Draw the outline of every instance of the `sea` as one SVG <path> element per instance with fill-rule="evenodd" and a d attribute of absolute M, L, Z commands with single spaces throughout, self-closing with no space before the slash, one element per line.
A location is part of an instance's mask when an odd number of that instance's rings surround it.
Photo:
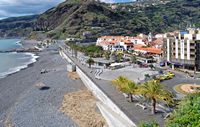
<path fill-rule="evenodd" d="M 7 53 L 0 53 L 0 78 L 3 78 L 13 73 L 15 73 L 21 70 L 22 69 L 27 68 L 29 64 L 36 62 L 36 59 L 39 57 L 32 53 L 21 53 L 13 52 L 9 52 Z M 20 39 L 0 39 L 0 51 L 10 51 L 14 49 L 21 48 L 22 48 L 21 41 Z"/>

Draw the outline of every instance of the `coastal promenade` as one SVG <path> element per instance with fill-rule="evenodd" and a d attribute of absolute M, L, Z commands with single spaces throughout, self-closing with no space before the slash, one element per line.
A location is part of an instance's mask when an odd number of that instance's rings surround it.
<path fill-rule="evenodd" d="M 93 69 L 89 68 L 85 65 L 81 64 L 81 63 L 78 59 L 74 58 L 68 50 L 64 50 L 63 52 L 70 58 L 71 62 L 72 62 L 81 69 L 81 71 L 85 73 L 97 86 L 104 93 L 117 105 L 120 109 L 120 110 L 124 112 L 128 118 L 132 120 L 132 122 L 136 124 L 137 126 L 140 122 L 145 121 L 150 121 L 155 120 L 161 125 L 159 126 L 164 126 L 164 118 L 163 114 L 159 113 L 155 114 L 157 115 L 152 115 L 150 110 L 152 110 L 149 108 L 145 110 L 144 110 L 140 107 L 136 106 L 136 103 L 129 103 L 125 98 L 122 93 L 117 90 L 111 83 L 110 81 L 96 79 L 93 73 L 90 72 L 94 71 Z M 116 110 L 111 108 L 113 108 L 114 107 L 110 107 L 111 110 Z"/>
<path fill-rule="evenodd" d="M 6 77 L 7 78 L 0 79 L 0 127 L 8 127 L 12 126 L 15 127 L 77 127 L 78 125 L 69 117 L 60 112 L 59 109 L 62 103 L 64 94 L 81 90 L 81 89 L 85 88 L 81 80 L 73 80 L 67 77 L 66 61 L 62 59 L 58 53 L 57 48 L 48 48 L 43 51 L 38 53 L 39 58 L 37 62 L 32 64 L 27 68 L 19 72 Z M 43 74 L 40 72 L 45 69 L 47 72 Z M 40 89 L 43 85 L 44 89 Z"/>

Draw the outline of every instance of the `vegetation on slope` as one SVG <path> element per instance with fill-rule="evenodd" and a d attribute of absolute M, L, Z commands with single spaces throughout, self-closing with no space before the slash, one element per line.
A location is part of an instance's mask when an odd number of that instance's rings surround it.
<path fill-rule="evenodd" d="M 185 99 L 180 102 L 180 104 L 177 109 L 173 112 L 172 116 L 168 119 L 167 126 L 168 127 L 199 127 L 200 125 L 200 97 L 200 93 L 195 93 L 197 94 L 192 94 L 187 96 Z"/>
<path fill-rule="evenodd" d="M 200 6 L 200 0 L 191 0 L 193 1 L 185 0 L 181 0 L 173 1 L 168 3 L 155 6 L 151 6 L 130 10 L 125 8 L 131 5 L 124 5 L 125 9 L 115 10 L 110 9 L 105 3 L 101 3 L 93 1 L 79 2 L 73 2 L 69 0 L 52 9 L 41 15 L 37 22 L 39 30 L 51 31 L 47 33 L 49 33 L 50 37 L 79 37 L 83 38 L 85 34 L 95 38 L 102 35 L 134 35 L 138 33 L 147 33 L 151 32 L 156 33 L 161 33 L 171 31 L 182 28 L 184 28 L 189 24 L 195 24 L 198 28 L 200 25 L 200 20 L 199 16 L 200 8 L 197 7 Z"/>
<path fill-rule="evenodd" d="M 138 33 L 144 33 L 146 34 L 150 32 L 155 33 L 162 33 L 175 30 L 182 28 L 183 29 L 190 24 L 195 24 L 196 27 L 200 27 L 200 20 L 199 16 L 200 10 L 200 0 L 173 0 L 164 4 L 160 4 L 144 6 L 140 7 L 135 7 L 135 5 L 127 4 L 122 4 L 120 9 L 112 10 L 108 4 L 90 0 L 68 0 L 64 2 L 40 15 L 34 25 L 33 29 L 36 31 L 42 31 L 46 32 L 49 37 L 56 38 L 76 37 L 81 38 L 86 38 L 93 39 L 99 36 L 106 35 L 134 35 Z M 11 22 L 3 24 L 8 26 L 8 30 L 15 29 L 25 29 L 29 28 L 32 24 L 33 20 L 23 23 L 22 27 L 12 27 Z M 5 26 L 2 27 L 4 28 L 0 30 L 6 30 Z M 30 21 L 32 23 L 29 25 Z M 1 29 L 1 22 L 0 27 Z"/>
<path fill-rule="evenodd" d="M 5 19 L 1 20 L 0 21 L 0 37 L 8 36 L 17 37 L 21 36 L 25 36 L 33 30 L 34 22 L 38 16 L 39 15 L 31 15 L 31 16 L 15 17 Z"/>

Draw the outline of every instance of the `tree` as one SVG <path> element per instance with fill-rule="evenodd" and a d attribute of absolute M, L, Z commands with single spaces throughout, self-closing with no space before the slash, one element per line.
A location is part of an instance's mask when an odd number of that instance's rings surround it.
<path fill-rule="evenodd" d="M 170 116 L 167 120 L 167 124 L 166 127 L 199 127 L 200 125 L 200 115 L 199 111 L 200 107 L 199 101 L 200 103 L 200 93 L 193 93 L 195 94 L 190 94 L 185 97 L 180 103 L 178 106 Z"/>
<path fill-rule="evenodd" d="M 86 61 L 89 65 L 89 68 L 91 68 L 91 64 L 92 66 L 95 62 L 91 57 Z"/>
<path fill-rule="evenodd" d="M 118 53 L 116 57 L 116 62 L 121 62 L 123 58 L 122 54 L 120 53 Z"/>
<path fill-rule="evenodd" d="M 169 103 L 173 102 L 173 95 L 168 91 L 164 89 L 162 84 L 159 84 L 161 83 L 155 80 L 151 80 L 151 81 L 146 82 L 139 86 L 137 92 L 143 95 L 144 95 L 145 98 L 153 100 L 152 101 L 152 114 L 155 114 L 156 110 L 156 104 L 158 100 L 165 101 L 163 102 Z"/>
<path fill-rule="evenodd" d="M 99 46 L 94 45 L 88 45 L 90 46 L 85 46 L 81 47 L 84 48 L 84 53 L 87 55 L 94 56 L 92 57 L 97 57 L 101 56 L 103 52 L 103 48 Z"/>
<path fill-rule="evenodd" d="M 115 85 L 116 85 L 117 89 L 119 89 L 121 92 L 126 93 L 127 93 L 130 100 L 128 101 L 132 102 L 133 101 L 132 96 L 133 92 L 134 94 L 137 87 L 137 84 L 134 82 L 128 79 L 127 77 L 123 76 L 119 76 L 119 77 L 111 82 Z"/>
<path fill-rule="evenodd" d="M 136 63 L 137 61 L 137 60 L 136 56 L 132 55 L 134 56 L 131 56 L 131 61 L 132 63 Z"/>
<path fill-rule="evenodd" d="M 104 57 L 108 60 L 110 59 L 111 52 L 109 51 L 105 51 L 104 53 Z"/>

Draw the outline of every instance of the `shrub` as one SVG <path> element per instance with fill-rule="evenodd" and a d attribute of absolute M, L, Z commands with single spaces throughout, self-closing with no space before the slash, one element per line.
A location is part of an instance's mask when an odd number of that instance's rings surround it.
<path fill-rule="evenodd" d="M 167 118 L 167 127 L 199 127 L 200 125 L 200 93 L 194 93 L 196 94 L 191 94 L 186 97 L 186 98 L 181 101 L 179 106 L 177 108 L 169 118 L 168 120 Z"/>

